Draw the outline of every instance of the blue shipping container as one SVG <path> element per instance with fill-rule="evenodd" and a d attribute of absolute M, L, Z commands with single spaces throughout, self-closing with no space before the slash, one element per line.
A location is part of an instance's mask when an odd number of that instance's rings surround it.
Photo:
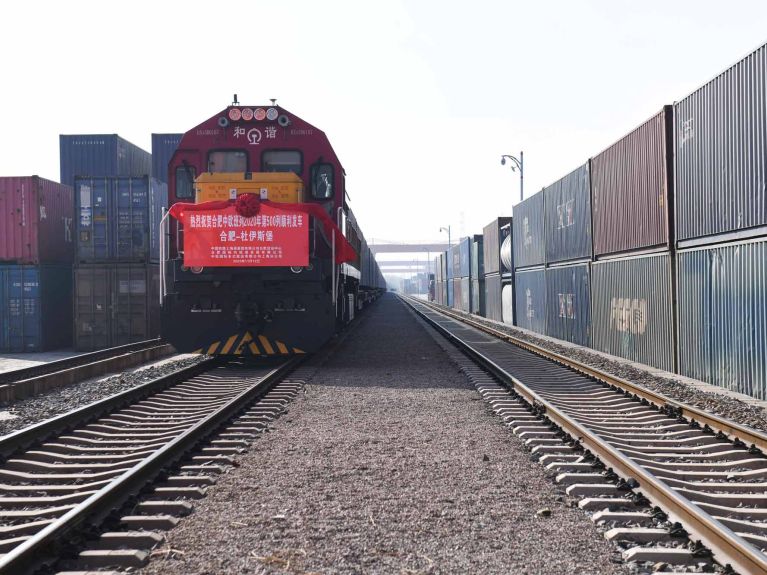
<path fill-rule="evenodd" d="M 591 313 L 590 274 L 589 263 L 547 268 L 545 277 L 547 293 L 547 318 L 546 333 L 550 336 L 584 346 L 590 346 Z"/>
<path fill-rule="evenodd" d="M 523 268 L 543 265 L 545 261 L 545 253 L 546 241 L 544 235 L 544 193 L 539 192 L 513 207 L 514 216 L 513 229 L 513 264 L 515 268 Z"/>
<path fill-rule="evenodd" d="M 590 258 L 592 254 L 591 226 L 592 228 L 590 195 L 589 164 L 586 163 L 544 190 L 545 204 L 546 263 Z"/>
<path fill-rule="evenodd" d="M 763 400 L 767 398 L 767 301 L 767 241 L 751 241 L 677 253 L 677 298 L 679 318 L 679 368 L 682 375 L 691 377 Z"/>
<path fill-rule="evenodd" d="M 515 318 L 517 326 L 543 334 L 546 332 L 546 291 L 545 272 L 544 268 L 539 268 L 515 273 L 514 297 L 515 301 Z"/>
<path fill-rule="evenodd" d="M 162 209 L 167 206 L 167 185 L 145 176 L 137 178 L 119 177 L 75 178 L 75 211 L 77 239 L 76 250 L 76 260 L 82 262 L 156 262 L 159 256 L 159 223 L 162 217 Z"/>
<path fill-rule="evenodd" d="M 60 135 L 60 182 L 74 187 L 75 177 L 132 176 L 149 176 L 152 168 L 151 154 L 115 134 L 89 134 L 85 135 Z"/>
<path fill-rule="evenodd" d="M 152 133 L 152 176 L 163 183 L 168 183 L 168 166 L 173 154 L 178 147 L 183 134 L 156 134 Z"/>
<path fill-rule="evenodd" d="M 45 265 L 41 266 L 21 265 L 0 265 L 0 348 L 0 352 L 9 353 L 46 351 L 70 346 L 72 335 L 72 265 Z"/>

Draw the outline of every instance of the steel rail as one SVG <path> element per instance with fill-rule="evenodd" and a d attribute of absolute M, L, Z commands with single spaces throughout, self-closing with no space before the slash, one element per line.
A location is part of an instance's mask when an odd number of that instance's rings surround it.
<path fill-rule="evenodd" d="M 44 441 L 55 434 L 60 433 L 81 424 L 85 424 L 95 420 L 102 416 L 123 406 L 131 404 L 161 390 L 211 369 L 220 363 L 220 358 L 212 357 L 165 375 L 145 383 L 71 411 L 16 431 L 4 436 L 0 437 L 0 458 L 5 458 L 36 443 Z"/>
<path fill-rule="evenodd" d="M 656 392 L 634 383 L 556 352 L 548 350 L 455 312 L 432 303 L 421 300 L 412 300 L 436 311 L 545 358 L 570 368 L 582 374 L 623 390 L 666 410 L 673 410 L 674 414 L 710 427 L 713 431 L 725 433 L 729 437 L 757 447 L 767 454 L 767 433 L 746 426 L 732 421 Z"/>
<path fill-rule="evenodd" d="M 165 345 L 160 339 L 152 339 L 82 354 L 46 363 L 4 372 L 0 372 L 0 384 L 6 384 L 49 374 L 111 358 L 121 355 L 154 347 Z"/>
<path fill-rule="evenodd" d="M 125 502 L 132 495 L 158 476 L 163 470 L 176 461 L 243 408 L 265 394 L 281 379 L 303 361 L 304 357 L 295 357 L 281 364 L 269 372 L 255 384 L 226 403 L 125 473 L 116 478 L 94 494 L 38 533 L 0 558 L 0 574 L 17 574 L 26 573 L 56 558 L 45 550 L 55 548 L 62 538 L 85 524 L 91 525 L 98 522 Z"/>
<path fill-rule="evenodd" d="M 423 302 L 409 298 L 402 298 L 404 302 L 436 330 L 532 405 L 539 406 L 550 420 L 598 457 L 624 479 L 636 481 L 645 496 L 654 504 L 666 511 L 671 519 L 682 524 L 688 532 L 701 540 L 712 552 L 717 560 L 724 565 L 728 564 L 742 575 L 767 575 L 767 556 L 707 513 L 679 494 L 666 484 L 593 433 L 557 408 L 495 362 L 418 309 L 418 304 L 459 322 L 471 324 L 459 316 L 447 313 Z"/>

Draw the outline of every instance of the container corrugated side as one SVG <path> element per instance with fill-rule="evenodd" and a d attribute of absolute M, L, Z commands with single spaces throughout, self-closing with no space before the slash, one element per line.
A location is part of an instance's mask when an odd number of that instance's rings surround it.
<path fill-rule="evenodd" d="M 460 282 L 460 292 L 461 296 L 459 309 L 466 313 L 470 313 L 471 309 L 471 281 L 469 277 L 464 277 L 459 280 Z"/>
<path fill-rule="evenodd" d="M 680 241 L 767 225 L 767 103 L 767 45 L 764 45 L 696 91 L 674 105 L 675 123 L 675 189 L 676 237 Z"/>
<path fill-rule="evenodd" d="M 546 263 L 551 263 L 588 258 L 592 257 L 591 220 L 591 198 L 589 164 L 586 163 L 551 185 L 544 189 L 545 205 Z"/>
<path fill-rule="evenodd" d="M 72 265 L 0 265 L 0 352 L 8 353 L 49 351 L 70 346 L 72 334 Z"/>
<path fill-rule="evenodd" d="M 485 276 L 484 288 L 485 290 L 485 317 L 499 322 L 504 320 L 503 319 L 501 293 L 502 289 L 502 282 L 500 274 L 491 274 Z"/>
<path fill-rule="evenodd" d="M 77 242 L 76 261 L 88 263 L 118 261 L 128 262 L 157 261 L 159 254 L 159 223 L 162 217 L 162 208 L 167 206 L 167 185 L 148 177 L 131 178 L 125 177 L 103 177 L 99 178 L 77 178 L 75 182 L 75 202 Z"/>
<path fill-rule="evenodd" d="M 545 276 L 547 293 L 547 312 L 546 335 L 584 346 L 590 346 L 591 316 L 591 297 L 589 263 L 546 268 Z"/>
<path fill-rule="evenodd" d="M 178 147 L 183 134 L 160 134 L 152 133 L 152 148 L 151 152 L 152 162 L 152 176 L 161 182 L 168 184 L 168 167 L 173 154 Z"/>
<path fill-rule="evenodd" d="M 671 107 L 667 107 L 591 160 L 592 209 L 594 253 L 597 256 L 668 245 L 668 212 L 670 180 L 671 121 Z"/>
<path fill-rule="evenodd" d="M 544 233 L 544 194 L 539 192 L 514 206 L 513 246 L 514 265 L 515 269 L 543 265 L 545 261 L 545 249 L 546 245 Z"/>
<path fill-rule="evenodd" d="M 751 241 L 677 253 L 677 295 L 679 350 L 679 370 L 681 374 L 691 377 L 763 400 L 767 398 L 767 284 L 767 241 Z"/>
<path fill-rule="evenodd" d="M 152 167 L 151 154 L 115 134 L 86 134 L 84 135 L 60 135 L 60 166 L 61 182 L 74 187 L 75 177 L 131 176 L 136 177 L 151 175 Z"/>
<path fill-rule="evenodd" d="M 483 250 L 484 240 L 482 235 L 475 235 L 472 241 L 471 248 L 471 272 L 470 276 L 473 281 L 483 278 L 485 274 L 484 269 L 484 263 Z"/>
<path fill-rule="evenodd" d="M 483 261 L 484 273 L 488 275 L 501 272 L 500 251 L 500 247 L 509 231 L 512 223 L 512 218 L 508 217 L 499 217 L 487 225 L 483 229 Z"/>
<path fill-rule="evenodd" d="M 484 278 L 477 280 L 472 279 L 471 296 L 472 299 L 471 304 L 471 313 L 482 316 L 484 317 L 486 312 L 485 303 L 486 296 L 485 291 L 485 279 Z"/>
<path fill-rule="evenodd" d="M 125 264 L 82 264 L 75 267 L 75 348 L 79 351 L 90 351 L 154 338 L 159 334 L 159 302 L 158 297 L 159 265 Z"/>
<path fill-rule="evenodd" d="M 514 294 L 515 298 L 515 318 L 517 326 L 543 334 L 546 334 L 546 291 L 545 272 L 543 268 L 515 272 Z"/>
<path fill-rule="evenodd" d="M 0 177 L 0 261 L 22 264 L 61 263 L 71 263 L 74 257 L 73 202 L 73 191 L 71 187 L 36 176 L 24 177 Z"/>
<path fill-rule="evenodd" d="M 654 255 L 594 262 L 591 267 L 592 299 L 591 307 L 592 329 L 592 348 L 672 372 L 674 371 L 674 353 L 670 258 L 668 252 Z"/>
<path fill-rule="evenodd" d="M 466 237 L 460 239 L 458 243 L 451 248 L 452 276 L 456 278 L 465 277 L 469 277 L 471 265 L 471 238 Z"/>

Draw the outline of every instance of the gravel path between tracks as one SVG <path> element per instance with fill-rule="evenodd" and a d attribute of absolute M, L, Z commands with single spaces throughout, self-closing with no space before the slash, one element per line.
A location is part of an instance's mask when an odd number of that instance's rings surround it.
<path fill-rule="evenodd" d="M 196 511 L 171 532 L 143 574 L 284 573 L 429 573 L 615 574 L 628 572 L 613 549 L 583 512 L 566 504 L 561 493 L 497 417 L 493 417 L 475 390 L 397 298 L 388 295 L 367 312 L 354 332 L 309 382 L 306 391 L 239 462 L 240 466 L 221 479 L 196 506 Z M 552 512 L 549 518 L 536 514 L 545 508 Z"/>
<path fill-rule="evenodd" d="M 715 414 L 744 425 L 767 432 L 767 410 L 759 406 L 750 404 L 731 396 L 696 388 L 671 374 L 665 377 L 656 375 L 647 371 L 617 360 L 613 360 L 584 348 L 575 348 L 558 344 L 510 326 L 476 316 L 451 310 L 461 315 L 480 322 L 518 338 L 614 375 L 676 400 Z"/>
<path fill-rule="evenodd" d="M 152 362 L 150 367 L 144 366 L 138 367 L 117 375 L 94 378 L 52 390 L 47 393 L 17 401 L 0 409 L 0 436 L 4 435 L 113 395 L 198 362 L 206 356 L 194 356 L 184 355 Z"/>

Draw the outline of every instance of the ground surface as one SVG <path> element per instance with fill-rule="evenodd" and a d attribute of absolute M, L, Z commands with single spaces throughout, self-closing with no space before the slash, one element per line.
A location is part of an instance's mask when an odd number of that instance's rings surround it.
<path fill-rule="evenodd" d="M 492 416 L 478 395 L 421 326 L 393 295 L 375 305 L 341 346 L 277 423 L 240 461 L 241 466 L 222 478 L 196 506 L 196 512 L 168 534 L 168 541 L 142 573 L 182 574 L 243 573 L 451 573 L 607 574 L 627 572 L 612 561 L 618 556 L 582 511 L 566 506 L 556 488 L 499 419 Z M 551 517 L 539 517 L 537 511 L 550 508 Z"/>

